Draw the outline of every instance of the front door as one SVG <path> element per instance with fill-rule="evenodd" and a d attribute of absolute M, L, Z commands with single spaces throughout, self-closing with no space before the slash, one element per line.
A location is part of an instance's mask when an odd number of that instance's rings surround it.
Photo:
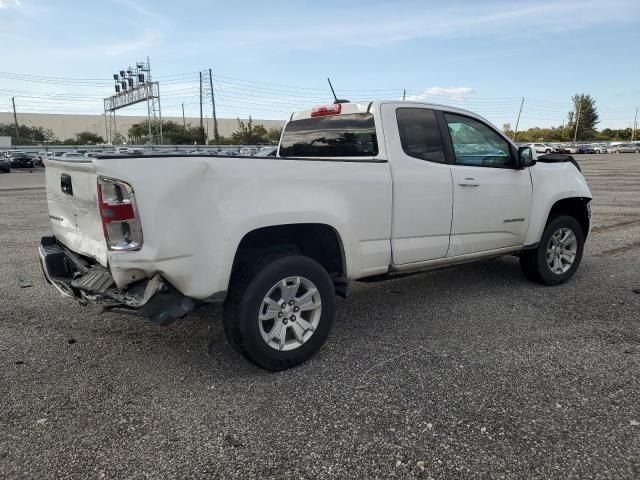
<path fill-rule="evenodd" d="M 523 245 L 528 228 L 531 205 L 532 185 L 529 169 L 517 169 L 517 154 L 506 139 L 486 124 L 474 118 L 445 112 L 444 116 L 449 132 L 455 160 L 451 167 L 453 183 L 453 216 L 449 257 Z"/>

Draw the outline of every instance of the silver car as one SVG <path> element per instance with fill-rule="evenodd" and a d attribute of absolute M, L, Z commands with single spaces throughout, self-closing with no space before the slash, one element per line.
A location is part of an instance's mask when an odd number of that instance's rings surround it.
<path fill-rule="evenodd" d="M 620 144 L 612 147 L 612 152 L 615 153 L 640 153 L 640 145 L 628 144 Z"/>

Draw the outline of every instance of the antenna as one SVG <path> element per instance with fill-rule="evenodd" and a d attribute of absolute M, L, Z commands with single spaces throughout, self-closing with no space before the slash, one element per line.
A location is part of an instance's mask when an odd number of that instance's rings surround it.
<path fill-rule="evenodd" d="M 335 92 L 331 82 L 329 78 L 327 76 L 327 80 L 329 84 L 331 90 L 335 100 L 333 104 L 349 103 L 349 100 L 343 99 L 338 99 Z"/>

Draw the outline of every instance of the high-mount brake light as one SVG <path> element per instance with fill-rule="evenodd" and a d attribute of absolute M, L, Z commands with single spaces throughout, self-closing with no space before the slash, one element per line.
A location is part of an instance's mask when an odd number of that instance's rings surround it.
<path fill-rule="evenodd" d="M 97 188 L 99 209 L 105 238 L 109 250 L 124 251 L 137 250 L 141 248 L 143 241 L 142 230 L 136 206 L 134 193 L 131 185 L 123 181 L 99 176 Z"/>
<path fill-rule="evenodd" d="M 335 104 L 328 105 L 322 106 L 318 106 L 313 108 L 311 113 L 311 117 L 317 117 L 324 116 L 337 115 L 341 113 L 341 106 L 340 102 Z"/>

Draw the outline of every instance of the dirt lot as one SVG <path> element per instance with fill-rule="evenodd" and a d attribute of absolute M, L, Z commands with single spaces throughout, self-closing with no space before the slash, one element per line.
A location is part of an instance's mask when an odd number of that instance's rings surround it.
<path fill-rule="evenodd" d="M 223 337 L 219 307 L 206 308 L 169 327 L 159 328 L 138 319 L 82 307 L 64 299 L 41 279 L 36 252 L 39 237 L 49 232 L 43 189 L 12 190 L 10 175 L 0 178 L 0 478 L 239 478 L 309 479 L 326 478 L 640 478 L 640 295 L 632 290 L 640 288 L 640 154 L 578 157 L 594 193 L 594 225 L 582 267 L 570 283 L 549 289 L 526 281 L 512 257 L 375 284 L 355 284 L 349 301 L 339 301 L 335 327 L 325 348 L 313 360 L 298 368 L 277 374 L 259 370 L 236 355 Z M 19 186 L 38 186 L 37 174 L 20 173 Z"/>

